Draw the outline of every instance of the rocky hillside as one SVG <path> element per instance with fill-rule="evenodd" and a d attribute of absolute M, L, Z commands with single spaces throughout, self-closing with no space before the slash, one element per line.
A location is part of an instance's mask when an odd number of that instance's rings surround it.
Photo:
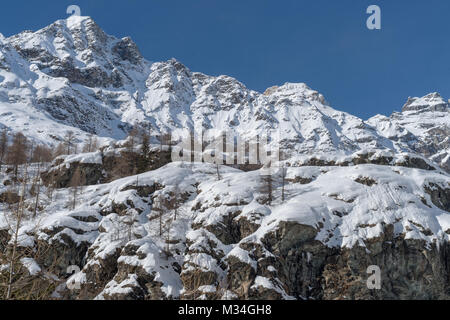
<path fill-rule="evenodd" d="M 30 190 L 24 203 L 28 210 L 21 223 L 18 235 L 21 269 L 26 276 L 43 282 L 52 289 L 47 295 L 55 298 L 76 299 L 397 299 L 449 299 L 450 177 L 435 167 L 423 168 L 419 161 L 403 156 L 386 163 L 386 156 L 357 154 L 352 157 L 353 163 L 312 164 L 287 163 L 286 174 L 274 169 L 271 176 L 272 194 L 267 193 L 267 175 L 261 170 L 246 172 L 224 166 L 220 166 L 219 177 L 215 165 L 201 164 L 172 163 L 154 171 L 117 180 L 107 184 L 97 184 L 78 189 L 77 198 L 73 201 L 74 187 L 54 189 L 50 199 L 50 188 L 43 186 L 37 217 L 32 215 L 35 199 Z M 1 205 L 0 226 L 3 252 L 8 252 L 14 238 L 11 229 L 11 205 L 4 201 Z M 382 290 L 369 290 L 366 285 L 367 267 L 378 265 L 382 272 Z M 69 159 L 61 166 L 68 169 L 77 163 Z M 101 162 L 84 160 L 84 165 L 101 166 Z M 12 179 L 3 174 L 0 180 L 7 186 Z M 3 271 L 8 270 L 7 260 L 0 263 Z M 68 269 L 77 271 L 71 278 Z M 1 190 L 12 190 L 4 185 Z"/>

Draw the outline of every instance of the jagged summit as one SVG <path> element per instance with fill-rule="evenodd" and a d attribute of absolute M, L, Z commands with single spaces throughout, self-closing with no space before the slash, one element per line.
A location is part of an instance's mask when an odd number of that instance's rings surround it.
<path fill-rule="evenodd" d="M 402 109 L 402 112 L 409 111 L 421 111 L 425 110 L 432 111 L 447 111 L 450 105 L 449 102 L 444 100 L 439 93 L 435 92 L 420 98 L 414 97 L 410 97 Z"/>

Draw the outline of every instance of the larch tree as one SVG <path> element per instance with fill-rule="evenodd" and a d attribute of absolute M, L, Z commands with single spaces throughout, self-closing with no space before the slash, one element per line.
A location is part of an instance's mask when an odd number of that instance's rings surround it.
<path fill-rule="evenodd" d="M 66 154 L 70 155 L 71 153 L 72 148 L 74 148 L 75 140 L 75 135 L 73 131 L 67 131 L 64 137 L 64 145 L 66 150 Z"/>
<path fill-rule="evenodd" d="M 59 143 L 56 147 L 54 152 L 53 153 L 53 158 L 55 158 L 62 155 L 66 154 L 66 150 L 67 151 L 65 146 L 64 143 Z"/>
<path fill-rule="evenodd" d="M 260 189 L 261 193 L 265 195 L 265 202 L 269 205 L 271 205 L 273 200 L 273 180 L 271 166 L 271 162 L 265 164 L 261 170 L 261 187 Z"/>
<path fill-rule="evenodd" d="M 82 150 L 83 153 L 88 153 L 96 151 L 98 147 L 98 143 L 96 138 L 94 135 L 90 134 L 89 134 L 84 143 Z"/>
<path fill-rule="evenodd" d="M 16 270 L 19 266 L 20 255 L 19 255 L 18 251 L 20 239 L 19 238 L 19 231 L 23 223 L 25 216 L 25 199 L 27 179 L 27 171 L 25 167 L 24 175 L 22 181 L 22 189 L 19 201 L 15 208 L 12 208 L 12 216 L 13 220 L 10 227 L 12 234 L 12 242 L 8 259 L 9 271 L 8 269 L 9 274 L 7 282 L 7 287 L 5 297 L 6 301 L 7 300 L 11 299 L 13 292 L 13 287 L 15 280 Z"/>
<path fill-rule="evenodd" d="M 178 213 L 180 206 L 181 199 L 180 190 L 177 184 L 174 189 L 173 204 L 174 217 L 174 221 L 178 220 L 177 219 Z"/>
<path fill-rule="evenodd" d="M 48 147 L 44 145 L 37 145 L 33 150 L 31 158 L 31 162 L 34 163 L 39 163 L 43 164 L 44 163 L 51 162 L 51 161 L 53 157 L 52 150 Z"/>
<path fill-rule="evenodd" d="M 38 165 L 36 174 L 33 183 L 32 188 L 34 192 L 35 198 L 35 202 L 33 210 L 33 218 L 36 217 L 39 204 L 39 200 L 41 188 L 41 177 L 40 177 L 42 165 L 46 162 L 48 162 L 51 160 L 52 156 L 51 150 L 47 147 L 42 145 L 38 145 L 33 151 L 32 156 L 32 162 L 37 163 Z"/>
<path fill-rule="evenodd" d="M 214 162 L 215 162 L 216 169 L 217 179 L 219 182 L 222 178 L 221 174 L 220 173 L 220 161 L 217 157 L 217 154 Z"/>
<path fill-rule="evenodd" d="M 72 189 L 72 209 L 73 211 L 76 207 L 77 197 L 81 186 L 82 186 L 84 182 L 84 178 L 81 171 L 79 167 L 77 167 L 73 175 L 69 185 Z"/>
<path fill-rule="evenodd" d="M 20 132 L 13 135 L 13 137 L 11 146 L 9 146 L 8 151 L 8 156 L 7 156 L 9 164 L 13 165 L 15 178 L 17 177 L 19 165 L 25 164 L 28 159 L 27 150 L 28 152 L 28 142 L 26 137 Z"/>
<path fill-rule="evenodd" d="M 284 163 L 283 163 L 281 167 L 281 173 L 280 171 L 281 181 L 281 198 L 284 203 L 286 197 L 285 196 L 285 187 L 286 183 L 287 169 Z"/>
<path fill-rule="evenodd" d="M 5 160 L 7 152 L 8 146 L 8 137 L 7 130 L 5 127 L 0 134 L 0 170 L 1 170 L 4 159 Z"/>
<path fill-rule="evenodd" d="M 149 167 L 150 163 L 150 137 L 144 130 L 141 137 L 142 141 L 142 148 L 140 156 L 138 162 L 138 170 L 136 170 L 140 173 L 146 172 Z"/>

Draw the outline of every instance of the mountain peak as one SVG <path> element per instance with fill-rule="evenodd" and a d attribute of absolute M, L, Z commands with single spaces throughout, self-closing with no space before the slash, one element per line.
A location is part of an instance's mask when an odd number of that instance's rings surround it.
<path fill-rule="evenodd" d="M 264 93 L 265 96 L 274 96 L 272 95 L 283 97 L 296 97 L 302 100 L 317 101 L 324 105 L 328 105 L 323 95 L 317 91 L 312 89 L 304 83 L 291 83 L 287 82 L 281 86 L 274 86 L 267 89 Z"/>
<path fill-rule="evenodd" d="M 64 20 L 69 24 L 86 23 L 95 23 L 95 21 L 89 16 L 81 16 L 73 15 L 69 17 L 65 19 Z"/>
<path fill-rule="evenodd" d="M 402 112 L 409 111 L 446 111 L 449 107 L 449 102 L 444 100 L 440 94 L 436 92 L 434 92 L 424 96 L 420 98 L 416 97 L 410 97 L 402 108 Z"/>

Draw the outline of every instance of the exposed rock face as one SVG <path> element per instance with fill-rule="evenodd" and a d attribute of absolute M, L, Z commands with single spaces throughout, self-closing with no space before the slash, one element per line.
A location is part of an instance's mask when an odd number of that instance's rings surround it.
<path fill-rule="evenodd" d="M 265 249 L 276 257 L 270 261 L 260 256 L 255 256 L 261 276 L 269 278 L 276 284 L 278 278 L 288 295 L 298 298 L 331 299 L 448 299 L 450 286 L 448 265 L 449 259 L 449 247 L 447 243 L 427 250 L 425 242 L 392 237 L 393 226 L 386 226 L 386 231 L 378 238 L 366 243 L 366 247 L 356 247 L 349 249 L 335 249 L 326 247 L 315 239 L 317 231 L 310 227 L 291 223 L 282 223 L 276 231 L 267 235 L 263 241 Z M 368 290 L 366 282 L 368 278 L 367 268 L 372 265 L 378 265 L 381 270 L 381 290 Z M 240 272 L 244 282 L 254 280 L 255 274 Z M 276 271 L 269 277 L 265 268 L 268 264 L 272 265 Z M 253 298 L 262 298 L 256 294 Z M 246 270 L 241 265 L 240 270 Z M 259 261 L 263 261 L 260 266 Z"/>
<path fill-rule="evenodd" d="M 68 267 L 73 266 L 83 266 L 85 255 L 88 248 L 88 243 L 82 243 L 78 244 L 73 241 L 71 237 L 65 234 L 61 234 L 58 241 L 44 242 L 40 242 L 36 245 L 45 253 L 40 255 L 36 262 L 45 267 L 51 267 L 53 272 L 59 277 L 66 278 L 68 275 Z"/>
<path fill-rule="evenodd" d="M 419 223 L 411 221 L 411 228 L 407 227 L 404 233 L 398 233 L 398 225 L 381 223 L 379 234 L 350 247 L 330 246 L 319 240 L 328 223 L 326 219 L 321 220 L 314 226 L 301 224 L 291 221 L 281 221 L 271 231 L 256 237 L 262 229 L 260 220 L 249 224 L 249 218 L 241 216 L 243 209 L 236 211 L 240 203 L 222 202 L 228 208 L 216 223 L 204 225 L 198 223 L 194 225 L 195 232 L 187 236 L 198 241 L 189 243 L 187 250 L 188 256 L 183 267 L 187 271 L 182 280 L 189 293 L 186 297 L 197 296 L 212 299 L 225 295 L 240 299 L 284 299 L 288 298 L 303 299 L 449 299 L 450 285 L 448 273 L 449 254 L 449 241 L 440 241 L 430 244 L 423 240 L 406 238 L 406 232 L 416 227 L 423 235 L 429 235 L 433 232 Z M 450 189 L 440 185 L 423 186 L 423 193 L 430 193 L 430 198 L 435 206 L 447 211 L 446 206 L 449 197 L 447 193 Z M 367 288 L 368 268 L 375 265 L 381 269 L 381 291 Z M 367 177 L 359 182 L 368 189 L 379 188 L 376 179 Z M 207 256 L 213 268 L 190 263 L 202 256 Z M 217 207 L 218 198 L 211 197 L 214 201 L 194 208 L 206 213 L 208 206 Z M 252 209 L 253 218 L 263 217 L 268 214 L 263 210 Z M 336 199 L 345 203 L 354 203 L 355 199 L 336 196 Z M 203 288 L 208 286 L 216 288 L 215 295 L 205 293 Z M 348 213 L 333 211 L 332 214 L 343 220 Z M 356 228 L 372 228 L 377 226 L 359 224 Z M 329 231 L 335 234 L 340 227 L 336 226 Z M 227 254 L 226 246 L 234 246 L 232 250 Z M 288 179 L 293 183 L 298 183 L 300 179 Z M 194 278 L 198 280 L 197 287 L 193 286 Z M 240 229 L 245 232 L 233 232 Z M 207 220 L 212 218 L 203 215 Z M 309 183 L 318 177 L 310 179 Z"/>
<path fill-rule="evenodd" d="M 55 188 L 66 188 L 70 186 L 73 177 L 76 171 L 79 170 L 80 174 L 83 178 L 80 185 L 94 185 L 103 182 L 105 179 L 105 177 L 102 164 L 94 164 L 72 163 L 68 166 L 60 166 L 56 169 L 52 169 L 41 174 L 41 178 L 46 186 L 54 185 Z"/>
<path fill-rule="evenodd" d="M 322 167 L 288 167 L 286 178 L 288 184 L 285 203 L 276 200 L 270 205 L 261 200 L 265 197 L 259 186 L 261 178 L 259 171 L 244 172 L 228 167 L 221 168 L 223 177 L 218 181 L 214 165 L 173 163 L 139 176 L 139 184 L 134 176 L 105 184 L 85 187 L 83 193 L 89 200 L 74 210 L 42 216 L 37 230 L 20 235 L 44 254 L 34 257 L 37 264 L 44 270 L 50 270 L 63 283 L 69 276 L 67 269 L 76 265 L 81 271 L 68 280 L 79 282 L 79 287 L 60 288 L 57 294 L 66 299 L 359 299 L 450 299 L 449 245 L 450 227 L 447 222 L 450 186 L 448 176 L 436 171 L 385 165 L 361 164 L 351 167 L 328 166 Z M 381 290 L 367 288 L 368 266 L 378 266 L 381 271 Z M 177 220 L 171 210 L 161 216 L 156 201 L 162 197 L 172 204 L 176 194 L 179 203 Z M 10 236 L 5 229 L 0 234 L 4 249 Z M 275 195 L 279 192 L 279 182 L 275 175 L 273 182 Z M 57 197 L 63 201 L 66 190 L 61 188 Z M 176 193 L 175 186 L 184 191 Z M 57 200 L 56 207 L 63 206 Z"/>
<path fill-rule="evenodd" d="M 450 212 L 450 185 L 444 186 L 432 183 L 430 183 L 425 187 L 425 191 L 429 194 L 434 205 L 448 212 Z"/>
<path fill-rule="evenodd" d="M 114 151 L 107 154 L 99 153 L 97 156 L 97 161 L 86 161 L 83 159 L 74 160 L 69 156 L 57 158 L 49 169 L 41 174 L 42 181 L 47 187 L 52 185 L 56 188 L 66 188 L 70 186 L 74 174 L 78 170 L 81 176 L 81 185 L 86 186 L 103 183 L 136 173 L 136 169 L 133 163 L 140 163 L 145 159 L 140 153 L 129 153 L 121 151 Z M 170 152 L 157 150 L 151 151 L 146 163 L 145 171 L 158 169 L 171 161 L 170 156 Z M 87 154 L 87 157 L 94 156 L 91 154 Z"/>

